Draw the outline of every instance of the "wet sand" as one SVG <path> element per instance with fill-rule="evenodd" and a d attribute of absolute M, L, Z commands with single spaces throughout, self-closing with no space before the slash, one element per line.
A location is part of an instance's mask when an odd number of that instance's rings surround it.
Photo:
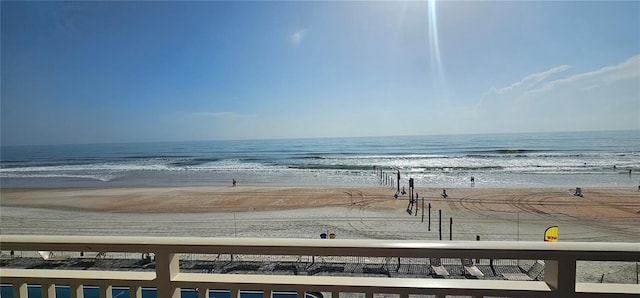
<path fill-rule="evenodd" d="M 345 188 L 329 187 L 324 188 L 286 187 L 131 187 L 127 188 L 111 188 L 27 189 L 0 189 L 0 206 L 6 206 L 103 211 L 150 212 L 206 212 L 287 209 L 356 205 L 366 208 L 397 209 L 408 201 L 408 194 L 394 199 L 395 190 L 387 188 L 375 187 Z M 491 211 L 513 213 L 549 214 L 601 218 L 617 218 L 640 219 L 640 192 L 630 188 L 582 188 L 583 197 L 574 196 L 575 189 L 553 188 L 460 188 L 447 190 L 448 199 L 441 198 L 442 189 L 428 188 L 414 190 L 422 197 L 426 198 L 434 207 L 455 210 L 465 210 L 473 212 Z"/>

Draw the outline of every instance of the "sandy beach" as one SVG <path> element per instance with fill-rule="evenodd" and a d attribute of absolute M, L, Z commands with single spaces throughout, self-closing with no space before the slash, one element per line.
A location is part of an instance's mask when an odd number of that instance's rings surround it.
<path fill-rule="evenodd" d="M 149 230 L 141 228 L 145 221 L 153 222 L 153 218 L 172 219 L 165 233 L 199 236 L 189 232 L 194 226 L 183 227 L 182 223 L 193 223 L 201 219 L 203 225 L 209 227 L 214 220 L 216 230 L 223 231 L 233 225 L 237 235 L 239 222 L 255 222 L 263 218 L 271 223 L 271 228 L 281 230 L 281 237 L 315 237 L 319 232 L 308 235 L 286 230 L 287 222 L 303 221 L 337 226 L 344 220 L 370 224 L 380 222 L 379 226 L 363 228 L 363 235 L 353 237 L 366 238 L 431 239 L 430 234 L 422 235 L 423 227 L 413 230 L 417 235 L 406 233 L 404 227 L 408 224 L 426 225 L 428 221 L 428 205 L 431 204 L 432 231 L 436 227 L 438 211 L 442 211 L 443 219 L 453 218 L 454 222 L 454 240 L 475 240 L 475 235 L 486 235 L 481 239 L 538 240 L 542 232 L 550 225 L 560 225 L 561 240 L 576 241 L 611 241 L 640 242 L 640 193 L 631 188 L 583 188 L 583 197 L 574 196 L 575 189 L 557 188 L 469 188 L 447 189 L 448 199 L 441 197 L 442 189 L 429 188 L 415 189 L 419 197 L 417 216 L 407 214 L 409 194 L 394 199 L 395 190 L 382 187 L 338 188 L 274 187 L 239 186 L 235 187 L 176 187 L 33 189 L 1 189 L 0 196 L 2 233 L 52 233 L 58 225 L 65 228 L 64 234 L 79 234 L 81 230 L 72 228 L 92 226 L 102 218 L 122 218 L 123 222 L 140 219 L 135 225 L 112 227 L 106 226 L 101 230 L 96 226 L 96 234 L 146 234 Z M 40 213 L 57 215 L 54 224 L 48 224 L 42 231 L 35 227 L 44 219 Z M 263 230 L 240 230 L 241 234 L 262 235 Z M 343 234 L 355 233 L 358 229 L 344 228 Z M 228 231 L 214 234 L 209 236 L 228 236 Z M 425 203 L 425 218 L 423 223 L 422 197 Z M 518 231 L 512 231 L 513 224 L 519 225 Z M 79 214 L 65 217 L 63 213 Z M 472 238 L 461 236 L 474 234 Z M 509 224 L 507 230 L 502 224 Z"/>
<path fill-rule="evenodd" d="M 338 238 L 355 239 L 405 239 L 440 240 L 438 212 L 442 213 L 442 238 L 457 240 L 500 240 L 542 241 L 544 230 L 553 225 L 559 226 L 559 241 L 581 241 L 640 242 L 640 193 L 630 188 L 582 188 L 584 197 L 573 196 L 575 189 L 559 188 L 469 188 L 447 189 L 448 199 L 441 197 L 442 189 L 431 188 L 415 189 L 419 196 L 418 213 L 407 214 L 408 195 L 394 199 L 395 190 L 383 187 L 331 188 L 237 186 L 239 187 L 177 187 L 33 189 L 1 189 L 0 216 L 2 234 L 102 235 L 153 236 L 247 237 L 316 238 L 323 232 L 335 233 Z M 581 270 L 580 280 L 595 281 L 603 275 L 630 265 L 620 264 L 599 269 L 589 265 L 590 270 Z M 431 225 L 427 215 L 431 203 Z M 423 218 L 422 197 L 426 201 Z M 452 229 L 448 228 L 450 219 L 454 222 Z"/>

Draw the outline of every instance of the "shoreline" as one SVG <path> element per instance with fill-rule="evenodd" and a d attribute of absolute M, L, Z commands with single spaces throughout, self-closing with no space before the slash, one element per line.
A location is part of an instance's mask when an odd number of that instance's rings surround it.
<path fill-rule="evenodd" d="M 194 177 L 193 181 L 186 181 L 179 178 L 175 181 L 170 180 L 151 183 L 147 183 L 143 181 L 133 182 L 86 180 L 77 180 L 70 181 L 47 178 L 28 178 L 36 180 L 29 182 L 24 178 L 16 178 L 6 177 L 0 178 L 1 189 L 22 189 L 26 190 L 39 189 L 101 189 L 124 188 L 164 188 L 171 187 L 175 188 L 188 187 L 200 188 L 205 187 L 231 187 L 231 174 L 223 179 L 206 179 Z M 505 183 L 488 182 L 480 181 L 476 177 L 476 185 L 472 188 L 481 189 L 511 189 L 534 188 L 572 188 L 586 186 L 593 188 L 631 188 L 637 190 L 638 186 L 637 174 L 635 171 L 632 177 L 622 173 L 618 173 L 625 179 L 600 183 L 596 181 L 566 181 L 561 183 L 548 181 L 541 184 L 535 184 L 523 182 Z M 319 188 L 336 188 L 355 187 L 359 188 L 380 187 L 387 187 L 379 183 L 379 179 L 372 176 L 361 181 L 339 182 L 292 182 L 288 179 L 277 179 L 266 181 L 240 181 L 239 187 L 266 187 Z M 447 183 L 418 183 L 418 185 L 439 185 L 439 187 L 463 189 L 471 187 L 467 177 L 462 177 Z M 281 180 L 289 180 L 285 184 Z M 406 187 L 408 182 L 404 181 Z"/>

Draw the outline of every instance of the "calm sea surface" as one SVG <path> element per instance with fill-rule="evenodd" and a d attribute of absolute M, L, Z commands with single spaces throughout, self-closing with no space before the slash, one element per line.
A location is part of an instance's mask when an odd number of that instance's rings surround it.
<path fill-rule="evenodd" d="M 241 185 L 336 186 L 374 186 L 380 183 L 372 168 L 382 168 L 390 174 L 400 170 L 404 186 L 409 177 L 414 177 L 417 187 L 469 187 L 471 175 L 475 177 L 476 187 L 615 186 L 637 186 L 640 178 L 640 131 L 611 131 L 605 132 L 542 133 L 392 137 L 222 141 L 23 146 L 5 146 L 1 147 L 0 180 L 2 188 L 21 187 L 95 187 L 130 186 L 230 185 L 233 178 Z"/>

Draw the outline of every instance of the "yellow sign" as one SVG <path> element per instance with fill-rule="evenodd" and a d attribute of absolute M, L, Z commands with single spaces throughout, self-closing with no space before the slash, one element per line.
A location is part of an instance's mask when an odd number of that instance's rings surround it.
<path fill-rule="evenodd" d="M 544 239 L 545 242 L 558 242 L 558 226 L 553 226 L 548 228 L 547 228 L 545 232 Z"/>

